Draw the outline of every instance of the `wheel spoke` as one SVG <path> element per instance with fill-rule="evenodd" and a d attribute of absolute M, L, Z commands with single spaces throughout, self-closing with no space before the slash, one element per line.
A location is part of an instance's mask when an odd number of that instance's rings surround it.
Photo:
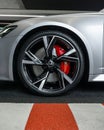
<path fill-rule="evenodd" d="M 78 57 L 66 56 L 62 56 L 60 57 L 59 57 L 55 60 L 58 61 L 65 61 L 74 62 L 78 62 L 79 60 L 79 58 Z"/>
<path fill-rule="evenodd" d="M 68 82 L 70 83 L 68 84 L 72 84 L 73 82 L 73 80 L 67 75 L 59 69 L 57 69 L 58 71 L 58 73 L 59 71 L 63 78 L 64 79 Z"/>
<path fill-rule="evenodd" d="M 33 61 L 30 61 L 35 63 L 33 64 L 39 65 L 43 65 L 42 61 L 36 56 L 31 52 L 29 51 L 24 53 Z M 26 60 L 22 61 L 26 63 L 27 61 Z"/>
<path fill-rule="evenodd" d="M 52 55 L 56 57 L 57 57 L 56 51 L 55 48 L 53 48 Z"/>
<path fill-rule="evenodd" d="M 50 57 L 52 56 L 53 45 L 54 45 L 55 36 L 54 35 L 49 43 L 47 48 L 46 51 L 47 56 Z"/>
<path fill-rule="evenodd" d="M 47 58 L 48 56 L 48 52 L 47 51 L 48 45 L 49 45 L 47 36 L 43 36 L 43 41 L 45 50 L 46 56 Z"/>
<path fill-rule="evenodd" d="M 75 48 L 74 48 L 70 50 L 64 54 L 64 56 L 68 56 L 76 52 Z"/>
<path fill-rule="evenodd" d="M 45 49 L 46 50 L 48 46 L 48 41 L 47 36 L 43 36 L 43 40 Z"/>
<path fill-rule="evenodd" d="M 34 65 L 34 62 L 29 60 L 22 60 L 22 64 L 29 64 Z"/>
<path fill-rule="evenodd" d="M 61 88 L 65 89 L 65 84 L 63 74 L 61 74 L 58 70 L 59 79 L 59 83 L 60 87 L 63 87 Z"/>
<path fill-rule="evenodd" d="M 45 76 L 42 78 L 33 83 L 35 85 L 40 82 L 39 89 L 40 90 L 42 90 L 48 78 L 49 74 L 49 72 L 47 72 Z"/>
<path fill-rule="evenodd" d="M 57 59 L 61 59 L 63 57 L 68 57 L 72 54 L 76 52 L 75 48 L 74 48 L 70 50 L 64 54 L 57 58 Z"/>
<path fill-rule="evenodd" d="M 78 59 L 80 58 L 74 57 L 68 56 L 70 57 L 67 58 L 71 59 L 69 60 L 75 62 L 80 60 Z"/>

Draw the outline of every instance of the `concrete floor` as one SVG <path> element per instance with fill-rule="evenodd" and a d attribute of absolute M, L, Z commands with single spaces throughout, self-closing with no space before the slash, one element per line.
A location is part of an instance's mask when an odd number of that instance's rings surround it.
<path fill-rule="evenodd" d="M 6 103 L 0 103 L 0 130 L 43 130 L 103 130 L 104 128 L 104 105 L 102 104 L 59 104 L 32 104 Z"/>
<path fill-rule="evenodd" d="M 0 103 L 0 130 L 24 130 L 25 124 L 26 126 L 26 122 L 28 118 L 29 114 L 31 110 L 32 104 L 14 104 Z"/>

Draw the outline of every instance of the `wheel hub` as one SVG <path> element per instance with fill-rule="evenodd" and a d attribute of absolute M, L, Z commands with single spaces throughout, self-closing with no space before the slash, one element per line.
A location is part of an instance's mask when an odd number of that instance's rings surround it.
<path fill-rule="evenodd" d="M 49 70 L 52 74 L 53 71 L 54 73 L 55 63 L 54 61 L 50 59 L 50 61 L 49 59 L 46 63 L 45 62 L 46 66 L 45 68 Z"/>
<path fill-rule="evenodd" d="M 47 64 L 48 68 L 53 68 L 55 64 L 52 60 L 49 60 Z"/>

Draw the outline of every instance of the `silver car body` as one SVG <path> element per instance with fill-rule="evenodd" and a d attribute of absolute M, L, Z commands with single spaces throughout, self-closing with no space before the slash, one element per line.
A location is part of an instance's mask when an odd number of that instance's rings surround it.
<path fill-rule="evenodd" d="M 48 26 L 56 26 L 67 29 L 75 34 L 82 40 L 84 45 L 85 45 L 88 55 L 89 61 L 89 81 L 104 81 L 104 11 L 99 11 L 101 12 L 87 13 L 75 13 L 62 15 L 46 16 L 42 16 L 40 17 L 36 16 L 37 18 L 26 19 L 18 22 L 13 23 L 10 25 L 17 25 L 17 28 L 16 28 L 5 36 L 1 38 L 0 39 L 0 80 L 8 80 L 12 81 L 14 80 L 13 71 L 13 60 L 15 60 L 17 59 L 14 59 L 14 55 L 18 45 L 19 45 L 22 38 L 26 36 L 26 34 L 30 32 L 32 30 L 34 30 L 40 27 L 47 27 L 48 29 Z"/>

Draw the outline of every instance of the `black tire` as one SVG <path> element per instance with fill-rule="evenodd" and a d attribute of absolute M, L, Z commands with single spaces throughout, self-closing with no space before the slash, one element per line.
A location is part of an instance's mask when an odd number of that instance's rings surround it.
<path fill-rule="evenodd" d="M 28 38 L 21 48 L 18 57 L 17 67 L 20 79 L 26 87 L 34 93 L 37 92 L 40 94 L 47 95 L 58 95 L 66 92 L 77 85 L 81 79 L 83 75 L 84 71 L 84 57 L 81 49 L 77 42 L 68 35 L 58 31 L 45 31 L 37 34 L 35 34 Z M 57 51 L 55 47 L 55 46 L 57 46 L 64 50 L 63 54 L 58 55 L 56 52 Z M 67 73 L 64 69 L 66 68 L 62 66 L 61 67 L 62 61 L 65 66 L 65 62 L 67 65 Z"/>

